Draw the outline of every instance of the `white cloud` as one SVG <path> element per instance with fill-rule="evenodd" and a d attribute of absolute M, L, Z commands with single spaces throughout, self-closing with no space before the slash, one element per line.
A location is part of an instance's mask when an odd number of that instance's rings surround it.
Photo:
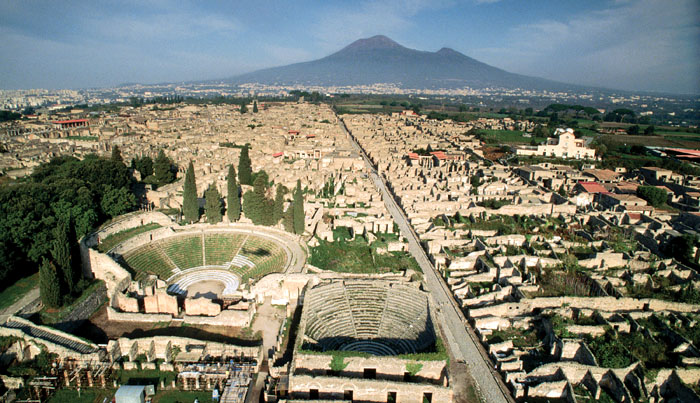
<path fill-rule="evenodd" d="M 622 1 L 609 8 L 587 13 L 564 20 L 542 20 L 512 28 L 509 35 L 510 41 L 503 47 L 479 49 L 474 53 L 476 57 L 511 71 L 565 81 L 616 88 L 684 92 L 700 92 L 700 49 L 698 43 L 700 36 L 699 6 L 692 0 L 670 2 L 663 0 L 645 0 L 632 2 Z"/>

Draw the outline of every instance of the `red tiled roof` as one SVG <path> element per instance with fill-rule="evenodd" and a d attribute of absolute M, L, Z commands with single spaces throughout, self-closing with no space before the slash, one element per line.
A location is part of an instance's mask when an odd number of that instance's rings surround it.
<path fill-rule="evenodd" d="M 438 159 L 440 160 L 444 160 L 448 158 L 447 157 L 444 153 L 443 151 L 437 151 L 429 153 L 434 156 Z"/>
<path fill-rule="evenodd" d="M 628 213 L 628 216 L 632 219 L 639 220 L 641 217 L 641 213 Z"/>
<path fill-rule="evenodd" d="M 579 184 L 586 192 L 591 193 L 608 193 L 607 189 L 600 184 L 596 182 L 592 182 L 580 181 Z"/>
<path fill-rule="evenodd" d="M 288 134 L 298 134 L 301 132 L 297 130 L 290 130 L 289 129 Z"/>
<path fill-rule="evenodd" d="M 85 119 L 76 119 L 72 120 L 67 120 L 57 121 L 53 121 L 53 123 L 60 124 L 79 123 L 87 122 L 89 120 Z"/>
<path fill-rule="evenodd" d="M 281 152 L 277 152 L 279 153 L 275 153 L 271 156 L 275 157 L 278 157 L 283 155 L 285 153 Z"/>
<path fill-rule="evenodd" d="M 409 152 L 408 155 L 409 159 L 414 160 L 418 160 L 419 158 L 418 154 L 413 152 Z"/>

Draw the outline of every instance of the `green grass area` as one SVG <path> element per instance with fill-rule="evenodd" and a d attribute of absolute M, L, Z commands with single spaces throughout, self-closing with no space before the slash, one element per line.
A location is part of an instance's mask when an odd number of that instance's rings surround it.
<path fill-rule="evenodd" d="M 587 337 L 586 340 L 588 346 L 598 362 L 599 366 L 607 368 L 624 368 L 636 361 L 624 345 L 616 337 L 612 332 L 607 332 L 604 336 L 596 337 L 595 338 Z"/>
<path fill-rule="evenodd" d="M 481 135 L 479 137 L 487 143 L 494 144 L 530 144 L 533 140 L 539 144 L 547 140 L 545 137 L 525 137 L 522 131 L 499 130 L 485 129 L 481 129 L 477 132 Z"/>
<path fill-rule="evenodd" d="M 319 246 L 311 248 L 311 255 L 309 260 L 311 264 L 324 270 L 329 270 L 338 272 L 361 273 L 396 272 L 406 269 L 412 269 L 420 273 L 420 267 L 410 254 L 406 252 L 391 252 L 380 254 L 376 252 L 376 248 L 385 245 L 388 238 L 383 241 L 379 239 L 370 245 L 364 237 L 357 235 L 355 240 L 350 240 L 349 229 L 342 227 L 334 231 L 335 242 L 330 242 L 323 240 L 319 240 Z"/>
<path fill-rule="evenodd" d="M 161 225 L 156 223 L 151 223 L 137 227 L 132 228 L 118 232 L 107 237 L 101 241 L 97 248 L 100 252 L 104 253 L 110 250 L 117 245 L 135 236 L 161 227 Z"/>
<path fill-rule="evenodd" d="M 156 389 L 160 387 L 160 382 L 163 381 L 168 387 L 177 376 L 177 372 L 170 371 L 150 370 L 118 370 L 116 376 L 120 384 L 141 385 L 156 385 Z"/>
<path fill-rule="evenodd" d="M 212 391 L 191 391 L 169 390 L 157 393 L 152 400 L 153 403 L 189 403 L 194 402 L 196 398 L 201 403 L 208 403 L 212 402 Z"/>
<path fill-rule="evenodd" d="M 17 301 L 33 288 L 38 285 L 39 278 L 37 272 L 28 277 L 22 278 L 0 292 L 0 310 L 6 309 Z"/>
<path fill-rule="evenodd" d="M 71 140 L 90 141 L 97 141 L 100 139 L 96 136 L 68 136 L 67 138 Z"/>
<path fill-rule="evenodd" d="M 503 342 L 509 340 L 513 340 L 513 346 L 520 349 L 531 348 L 538 345 L 539 341 L 535 332 L 531 330 L 527 330 L 511 327 L 506 329 L 493 331 L 487 338 L 488 344 L 493 344 Z"/>
<path fill-rule="evenodd" d="M 74 389 L 59 389 L 49 398 L 48 403 L 102 403 L 106 397 L 108 402 L 115 395 L 116 391 L 111 389 L 84 389 L 84 388 L 79 391 Z"/>

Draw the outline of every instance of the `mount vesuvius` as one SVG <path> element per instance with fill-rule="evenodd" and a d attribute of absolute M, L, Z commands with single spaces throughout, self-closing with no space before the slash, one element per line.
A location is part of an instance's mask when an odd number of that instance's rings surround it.
<path fill-rule="evenodd" d="M 392 83 L 402 88 L 418 89 L 459 88 L 467 87 L 476 88 L 496 87 L 541 90 L 558 90 L 580 88 L 579 86 L 511 73 L 478 61 L 452 49 L 443 48 L 435 52 L 422 51 L 406 48 L 385 36 L 379 35 L 370 38 L 362 39 L 356 41 L 337 52 L 318 60 L 259 70 L 233 77 L 227 81 L 237 84 L 250 83 L 258 83 L 270 85 L 295 85 L 340 86 L 369 85 L 377 83 Z"/>

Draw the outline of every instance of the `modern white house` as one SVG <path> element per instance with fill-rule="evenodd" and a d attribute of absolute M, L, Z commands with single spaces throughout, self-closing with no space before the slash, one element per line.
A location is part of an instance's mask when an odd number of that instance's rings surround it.
<path fill-rule="evenodd" d="M 589 159 L 595 158 L 595 150 L 584 146 L 584 140 L 575 138 L 574 130 L 570 128 L 565 129 L 557 128 L 554 134 L 556 137 L 552 138 L 548 138 L 546 143 L 538 146 L 521 146 L 516 148 L 516 155 L 531 156 L 542 156 L 562 158 Z"/>

